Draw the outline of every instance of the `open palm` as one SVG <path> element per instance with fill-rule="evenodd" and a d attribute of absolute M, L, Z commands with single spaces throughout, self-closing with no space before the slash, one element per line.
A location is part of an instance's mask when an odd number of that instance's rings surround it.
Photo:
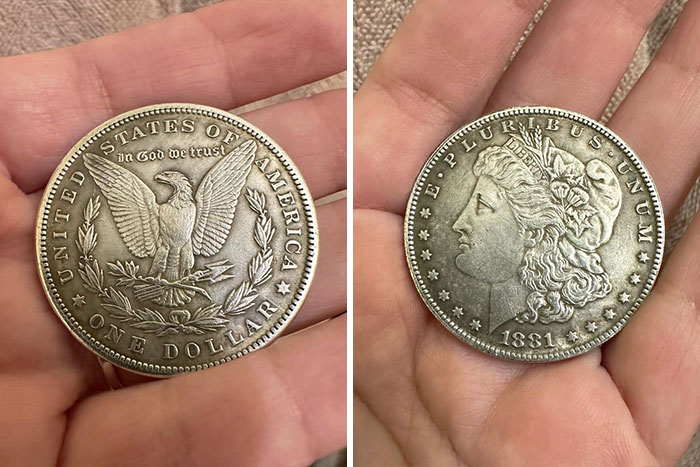
<path fill-rule="evenodd" d="M 552 364 L 529 364 L 504 361 L 478 352 L 450 334 L 425 308 L 410 278 L 403 250 L 403 215 L 413 181 L 428 155 L 453 129 L 486 113 L 516 105 L 552 105 L 599 118 L 654 16 L 663 4 L 660 0 L 577 1 L 563 0 L 552 3 L 511 65 L 503 71 L 520 36 L 542 1 L 534 0 L 419 0 L 355 98 L 355 314 L 354 347 L 355 460 L 358 465 L 672 465 L 685 449 L 700 420 L 700 321 L 697 310 L 700 269 L 700 221 L 696 220 L 665 264 L 654 291 L 620 334 L 603 347 L 576 358 Z M 700 170 L 700 82 L 697 78 L 700 67 L 700 2 L 689 2 L 662 50 L 607 125 L 635 149 L 655 179 L 668 220 L 673 217 Z"/>
<path fill-rule="evenodd" d="M 272 465 L 277 464 L 304 465 L 345 444 L 345 319 L 343 315 L 307 330 L 302 329 L 342 313 L 345 306 L 345 202 L 340 200 L 318 208 L 322 247 L 316 279 L 306 303 L 287 333 L 300 330 L 249 356 L 209 370 L 109 392 L 95 356 L 74 340 L 48 305 L 40 286 L 34 258 L 34 229 L 40 194 L 55 166 L 72 145 L 97 124 L 133 107 L 164 102 L 194 102 L 224 108 L 233 108 L 339 72 L 345 68 L 345 7 L 343 1 L 261 0 L 256 2 L 232 1 L 69 48 L 29 55 L 0 59 L 0 299 L 0 395 L 0 464 L 5 465 Z M 342 89 L 262 109 L 243 116 L 275 138 L 295 160 L 316 199 L 345 188 L 345 93 Z"/>

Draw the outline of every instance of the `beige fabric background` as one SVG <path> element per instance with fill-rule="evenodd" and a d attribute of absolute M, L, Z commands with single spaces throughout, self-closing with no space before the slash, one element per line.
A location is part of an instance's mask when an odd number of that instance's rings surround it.
<path fill-rule="evenodd" d="M 354 9 L 354 33 L 353 90 L 358 90 L 379 55 L 391 38 L 416 0 L 355 0 Z M 665 38 L 687 0 L 668 0 L 665 6 L 656 19 L 638 49 L 636 54 L 605 112 L 603 121 L 607 121 L 624 97 L 644 71 Z M 696 184 L 678 214 L 667 230 L 668 253 L 675 245 L 684 232 L 687 225 L 697 210 L 700 203 L 700 182 Z M 700 430 L 679 463 L 679 467 L 700 467 Z M 545 0 L 542 7 L 524 34 L 516 50 L 521 46 L 550 1 Z"/>
<path fill-rule="evenodd" d="M 92 38 L 113 33 L 174 14 L 191 11 L 222 0 L 0 0 L 0 57 L 32 52 L 75 44 Z M 308 96 L 330 89 L 344 88 L 346 84 L 346 73 L 344 72 L 323 80 L 235 109 L 236 114 L 275 103 Z M 345 465 L 345 449 L 315 463 L 314 467 L 329 467 Z M 344 197 L 344 191 L 316 201 L 316 205 Z"/>
<path fill-rule="evenodd" d="M 49 49 L 75 44 L 88 39 L 116 32 L 174 14 L 191 11 L 210 4 L 217 3 L 222 0 L 0 0 L 0 57 Z M 270 104 L 312 95 L 327 90 L 346 87 L 346 73 L 341 73 L 327 79 L 301 87 L 283 94 L 235 109 L 236 113 L 241 113 Z"/>

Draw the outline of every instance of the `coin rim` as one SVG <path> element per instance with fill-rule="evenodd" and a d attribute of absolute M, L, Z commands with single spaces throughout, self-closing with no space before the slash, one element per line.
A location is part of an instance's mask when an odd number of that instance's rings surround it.
<path fill-rule="evenodd" d="M 432 313 L 445 327 L 462 340 L 482 351 L 494 356 L 506 359 L 531 362 L 549 362 L 567 359 L 584 353 L 603 344 L 619 332 L 645 299 L 655 283 L 661 265 L 665 243 L 665 223 L 662 206 L 653 179 L 641 160 L 628 144 L 610 129 L 582 114 L 554 107 L 544 106 L 524 106 L 509 108 L 486 115 L 456 130 L 435 149 L 421 169 L 412 189 L 407 206 L 404 222 L 404 247 L 412 279 L 421 297 Z M 571 349 L 532 354 L 518 351 L 506 350 L 494 344 L 484 342 L 463 329 L 442 310 L 437 302 L 430 294 L 418 269 L 417 260 L 413 245 L 413 224 L 419 196 L 423 186 L 433 167 L 445 152 L 448 146 L 453 144 L 467 133 L 475 131 L 487 123 L 504 118 L 522 115 L 542 115 L 566 118 L 593 128 L 616 145 L 637 169 L 649 192 L 657 219 L 656 230 L 658 245 L 649 276 L 638 298 L 620 320 L 604 333 Z"/>
<path fill-rule="evenodd" d="M 200 370 L 222 364 L 264 347 L 277 338 L 296 315 L 307 296 L 317 265 L 319 244 L 318 223 L 311 193 L 299 170 L 289 156 L 278 143 L 254 125 L 240 117 L 215 107 L 189 103 L 166 103 L 141 107 L 119 114 L 89 131 L 62 159 L 47 183 L 38 212 L 35 238 L 37 269 L 43 289 L 54 311 L 77 340 L 95 354 L 124 369 L 144 375 L 163 377 Z M 110 349 L 87 332 L 72 316 L 61 299 L 50 275 L 45 241 L 50 209 L 57 187 L 71 166 L 95 140 L 122 125 L 143 118 L 160 114 L 190 114 L 213 118 L 243 130 L 268 149 L 280 161 L 294 183 L 302 202 L 308 227 L 308 253 L 299 287 L 288 308 L 265 334 L 243 349 L 233 354 L 204 364 L 180 366 L 154 364 L 142 362 Z"/>

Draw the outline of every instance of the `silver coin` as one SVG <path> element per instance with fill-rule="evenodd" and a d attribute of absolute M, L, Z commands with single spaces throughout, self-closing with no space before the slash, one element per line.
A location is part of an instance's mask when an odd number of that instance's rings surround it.
<path fill-rule="evenodd" d="M 301 306 L 310 285 L 316 263 L 318 244 L 317 223 L 310 193 L 296 167 L 280 147 L 265 134 L 241 118 L 211 107 L 187 104 L 165 104 L 135 109 L 100 125 L 70 150 L 50 179 L 40 209 L 37 230 L 38 265 L 44 288 L 54 310 L 77 339 L 106 360 L 133 371 L 155 375 L 168 375 L 207 368 L 257 350 L 279 335 Z"/>
<path fill-rule="evenodd" d="M 530 361 L 550 361 L 568 358 L 587 351 L 610 339 L 625 325 L 653 286 L 662 260 L 664 241 L 664 220 L 658 195 L 649 173 L 631 149 L 612 131 L 584 116 L 552 107 L 530 107 L 508 109 L 482 118 L 457 130 L 436 149 L 420 172 L 409 200 L 405 222 L 405 246 L 409 267 L 416 286 L 427 306 L 446 328 L 476 348 L 502 358 Z"/>

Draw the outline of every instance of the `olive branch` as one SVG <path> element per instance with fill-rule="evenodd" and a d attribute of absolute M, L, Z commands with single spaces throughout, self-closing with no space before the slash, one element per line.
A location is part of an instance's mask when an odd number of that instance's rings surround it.
<path fill-rule="evenodd" d="M 207 266 L 208 271 L 198 271 L 173 282 L 152 277 L 143 277 L 138 275 L 139 266 L 132 261 L 117 261 L 113 263 L 108 262 L 109 274 L 118 278 L 117 286 L 133 287 L 137 300 L 146 301 L 153 301 L 160 304 L 177 304 L 188 303 L 196 292 L 209 300 L 213 300 L 208 292 L 202 288 L 192 285 L 196 282 L 207 281 L 214 283 L 233 276 L 220 274 L 216 277 L 212 274 L 213 266 L 219 265 L 219 270 L 228 270 L 231 266 L 222 262 L 212 263 L 212 268 Z M 189 294 L 182 297 L 182 301 L 174 303 L 163 303 L 160 299 L 167 288 L 177 288 L 185 291 Z"/>
<path fill-rule="evenodd" d="M 254 238 L 259 250 L 248 265 L 248 279 L 242 283 L 227 296 L 223 309 L 224 315 L 240 315 L 254 305 L 255 301 L 259 294 L 257 288 L 269 280 L 272 275 L 272 262 L 273 258 L 271 244 L 275 231 L 265 206 L 266 202 L 264 195 L 255 190 L 248 189 L 245 196 L 251 210 L 257 214 L 254 232 Z"/>

